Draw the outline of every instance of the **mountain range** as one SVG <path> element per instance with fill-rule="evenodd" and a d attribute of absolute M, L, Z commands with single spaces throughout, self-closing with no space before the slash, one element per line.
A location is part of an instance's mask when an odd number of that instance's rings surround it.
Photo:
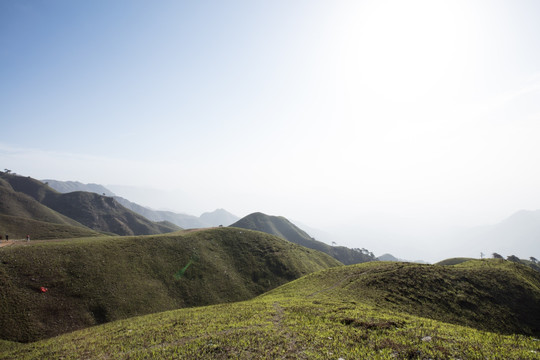
<path fill-rule="evenodd" d="M 41 181 L 52 188 L 61 193 L 66 193 L 78 191 L 83 191 L 96 193 L 101 195 L 110 196 L 115 196 L 115 194 L 104 186 L 102 185 L 92 183 L 88 184 L 84 184 L 80 182 L 76 181 L 61 181 L 50 179 L 41 180 Z"/>
<path fill-rule="evenodd" d="M 167 221 L 183 228 L 200 228 L 218 226 L 220 225 L 227 226 L 240 219 L 239 218 L 223 209 L 218 209 L 212 212 L 205 212 L 200 217 L 168 211 L 154 210 L 148 207 L 137 204 L 115 194 L 104 186 L 96 184 L 84 184 L 80 182 L 74 181 L 42 180 L 58 192 L 65 193 L 76 191 L 81 191 L 97 193 L 113 197 L 117 201 L 125 207 L 143 216 L 152 221 Z"/>
<path fill-rule="evenodd" d="M 11 229 L 12 238 L 22 238 L 29 234 L 33 237 L 45 239 L 51 231 L 49 226 L 38 227 L 36 221 L 66 226 L 85 229 L 77 231 L 85 231 L 89 234 L 105 233 L 121 235 L 131 235 L 156 234 L 179 230 L 179 227 L 169 222 L 154 222 L 124 207 L 113 198 L 94 193 L 78 191 L 63 194 L 56 191 L 41 181 L 31 178 L 1 172 L 0 177 L 3 195 L 2 208 L 2 215 L 23 224 L 25 225 L 15 228 L 14 222 L 7 221 L 6 227 Z M 71 231 L 64 231 L 65 236 L 72 236 Z"/>
<path fill-rule="evenodd" d="M 345 264 L 352 264 L 375 260 L 375 256 L 364 249 L 351 249 L 341 246 L 331 246 L 315 239 L 284 217 L 270 216 L 259 212 L 251 214 L 241 219 L 223 209 L 218 209 L 212 212 L 203 213 L 200 217 L 184 214 L 180 214 L 169 211 L 157 211 L 140 205 L 118 196 L 114 195 L 110 197 L 126 208 L 152 221 L 164 221 L 175 224 L 183 228 L 202 228 L 225 225 L 259 231 L 278 236 L 293 243 L 324 252 Z M 95 184 L 86 184 L 72 181 L 66 182 L 51 180 L 42 180 L 59 191 L 71 191 L 102 192 L 107 195 L 113 193 L 103 186 Z"/>
<path fill-rule="evenodd" d="M 3 173 L 1 179 L 7 182 L 2 185 L 5 199 L 0 217 L 15 216 L 25 212 L 24 218 L 34 220 L 31 232 L 44 238 L 54 236 L 54 232 L 50 232 L 51 224 L 55 223 L 55 232 L 63 233 L 66 237 L 74 230 L 65 226 L 75 226 L 80 230 L 84 226 L 86 232 L 91 231 L 106 232 L 125 235 L 158 233 L 179 228 L 199 228 L 223 225 L 228 226 L 240 220 L 238 217 L 222 209 L 196 216 L 166 211 L 154 210 L 117 196 L 104 186 L 96 184 L 85 184 L 75 181 L 59 181 L 48 179 L 41 182 L 26 177 Z M 460 248 L 466 252 L 462 255 L 474 256 L 474 254 L 488 256 L 495 252 L 504 256 L 515 255 L 522 257 L 538 256 L 540 249 L 540 210 L 530 211 L 522 210 L 497 224 L 448 232 L 441 237 L 434 251 L 439 250 L 442 258 L 448 251 L 446 244 L 453 244 L 453 249 Z M 319 242 L 302 230 L 293 229 L 286 234 L 266 226 L 265 221 L 255 222 L 249 218 L 239 225 L 278 235 L 291 241 L 310 246 L 328 253 L 344 252 L 337 257 L 346 264 L 358 262 L 358 258 L 364 261 L 369 252 L 364 249 L 357 249 L 353 252 L 344 247 L 332 246 Z M 14 232 L 13 219 L 3 226 L 6 232 Z M 22 194 L 29 196 L 39 203 L 30 205 L 27 197 L 23 199 Z M 37 215 L 31 215 L 44 207 L 48 210 Z M 16 236 L 24 237 L 26 233 L 22 232 Z M 42 224 L 35 221 L 46 221 L 47 225 Z M 90 192 L 96 195 L 84 194 L 80 192 Z M 392 256 L 386 260 L 401 258 Z M 62 221 L 57 217 L 64 214 Z M 9 202 L 11 209 L 5 209 Z M 46 220 L 56 217 L 55 221 Z M 81 205 L 72 205 L 80 201 Z M 57 226 L 63 227 L 61 232 Z M 40 229 L 37 234 L 34 229 Z M 110 211 L 112 215 L 106 215 Z"/>
<path fill-rule="evenodd" d="M 79 182 L 65 182 L 50 180 L 39 181 L 31 178 L 2 172 L 3 190 L 14 199 L 23 198 L 31 205 L 23 206 L 21 202 L 11 201 L 12 209 L 4 209 L 2 216 L 22 215 L 26 223 L 37 220 L 44 221 L 56 215 L 60 224 L 83 228 L 89 236 L 101 233 L 121 235 L 143 235 L 164 233 L 182 229 L 178 224 L 188 227 L 205 228 L 235 222 L 230 226 L 263 232 L 280 237 L 293 243 L 326 253 L 344 264 L 352 264 L 375 260 L 375 256 L 366 250 L 352 249 L 341 246 L 331 246 L 316 240 L 285 218 L 257 213 L 251 214 L 241 219 L 222 209 L 205 213 L 198 217 L 166 211 L 156 211 L 117 196 L 104 195 L 91 191 L 98 191 L 108 195 L 112 193 L 103 186 L 95 184 L 83 184 Z M 14 237 L 23 238 L 25 233 L 32 234 L 32 237 L 44 239 L 52 237 L 57 228 L 47 227 L 47 233 L 37 227 L 17 226 L 10 217 L 6 228 Z M 33 216 L 29 209 L 46 209 L 47 216 Z M 73 229 L 63 237 L 75 236 Z M 70 192 L 62 193 L 50 187 L 55 186 L 58 190 Z M 25 211 L 14 212 L 14 210 L 22 207 Z"/>

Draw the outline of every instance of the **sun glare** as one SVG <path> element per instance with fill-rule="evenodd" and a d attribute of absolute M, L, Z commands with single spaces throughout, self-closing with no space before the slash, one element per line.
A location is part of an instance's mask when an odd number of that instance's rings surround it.
<path fill-rule="evenodd" d="M 440 96 L 453 89 L 444 89 L 452 80 L 452 69 L 462 63 L 466 44 L 466 29 L 460 21 L 458 5 L 446 2 L 424 1 L 403 2 L 399 1 L 374 2 L 371 6 L 361 8 L 356 12 L 359 17 L 356 21 L 351 21 L 353 27 L 345 45 L 345 55 L 349 77 L 349 85 L 354 92 L 368 93 L 395 102 L 405 103 L 419 101 L 434 95 L 434 91 Z"/>

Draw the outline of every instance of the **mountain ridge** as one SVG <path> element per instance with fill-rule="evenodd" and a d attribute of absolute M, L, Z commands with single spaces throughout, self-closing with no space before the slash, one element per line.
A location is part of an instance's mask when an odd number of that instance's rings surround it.
<path fill-rule="evenodd" d="M 365 252 L 359 249 L 351 249 L 341 246 L 332 246 L 316 240 L 310 236 L 306 232 L 299 228 L 283 216 L 272 216 L 260 212 L 256 212 L 248 215 L 229 226 L 260 231 L 270 234 L 275 235 L 294 243 L 326 253 L 343 263 L 347 265 L 371 261 L 375 260 L 374 256 L 368 252 Z"/>
<path fill-rule="evenodd" d="M 70 192 L 79 191 L 93 192 L 102 195 L 110 196 L 112 197 L 117 195 L 115 194 L 104 186 L 99 184 L 92 183 L 84 184 L 78 181 L 62 181 L 50 179 L 39 180 L 57 191 L 62 193 L 66 193 Z"/>
<path fill-rule="evenodd" d="M 126 208 L 139 214 L 154 222 L 164 221 L 168 221 L 182 228 L 197 228 L 212 227 L 220 225 L 228 226 L 240 218 L 230 213 L 223 209 L 217 209 L 211 212 L 205 212 L 199 217 L 192 215 L 169 211 L 159 210 L 155 210 L 149 207 L 138 204 L 115 194 L 104 186 L 97 184 L 85 184 L 75 181 L 41 180 L 47 182 L 49 186 L 59 192 L 64 193 L 79 191 L 93 192 L 101 195 L 104 194 L 113 197 Z"/>
<path fill-rule="evenodd" d="M 53 211 L 71 219 L 74 225 L 79 224 L 96 231 L 121 235 L 154 234 L 179 230 L 180 228 L 171 224 L 153 222 L 134 212 L 124 207 L 111 197 L 100 195 L 95 193 L 78 191 L 67 193 L 60 193 L 42 182 L 32 178 L 1 172 L 0 177 L 4 180 L 4 184 L 8 183 L 13 191 L 18 194 L 24 194 L 32 198 L 43 206 Z M 30 208 L 34 207 L 36 203 L 27 203 Z M 19 199 L 25 198 L 19 195 Z"/>

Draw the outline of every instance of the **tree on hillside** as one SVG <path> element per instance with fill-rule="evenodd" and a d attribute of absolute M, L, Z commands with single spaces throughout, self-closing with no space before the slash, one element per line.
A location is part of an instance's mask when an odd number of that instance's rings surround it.
<path fill-rule="evenodd" d="M 503 257 L 499 254 L 494 252 L 492 255 L 493 258 L 496 259 L 503 259 Z"/>
<path fill-rule="evenodd" d="M 534 263 L 534 264 L 538 263 L 538 260 L 534 257 L 530 257 L 530 259 L 529 257 L 530 261 Z"/>
<path fill-rule="evenodd" d="M 519 258 L 518 257 L 514 255 L 511 255 L 507 257 L 507 260 L 514 262 L 519 263 L 521 262 Z"/>

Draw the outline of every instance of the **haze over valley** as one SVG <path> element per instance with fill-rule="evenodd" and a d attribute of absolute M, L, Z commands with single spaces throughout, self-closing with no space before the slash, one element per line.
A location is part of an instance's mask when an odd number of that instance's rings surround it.
<path fill-rule="evenodd" d="M 539 252 L 540 224 L 540 210 L 532 211 L 522 210 L 495 224 L 482 226 L 437 228 L 427 223 L 421 228 L 405 221 L 400 223 L 390 217 L 384 222 L 375 224 L 364 219 L 355 223 L 343 223 L 342 227 L 330 227 L 324 230 L 300 222 L 292 221 L 308 232 L 307 237 L 316 239 L 330 245 L 340 245 L 353 248 L 361 246 L 375 252 L 377 256 L 387 253 L 391 253 L 401 259 L 412 261 L 423 261 L 436 262 L 449 257 L 490 257 L 494 251 L 505 256 L 515 255 L 526 259 Z M 230 226 L 241 218 L 223 209 L 203 213 L 200 217 L 189 214 L 155 210 L 130 201 L 113 193 L 109 188 L 113 188 L 122 191 L 126 187 L 118 186 L 104 186 L 96 184 L 86 184 L 70 181 L 41 180 L 59 192 L 88 191 L 113 197 L 123 205 L 153 221 L 161 221 L 166 220 L 184 228 L 208 227 L 221 225 Z M 151 201 L 143 189 L 130 188 L 124 193 L 143 201 Z M 154 198 L 161 196 L 166 197 L 165 193 L 155 193 L 150 191 Z M 156 204 L 164 199 L 157 199 Z"/>

